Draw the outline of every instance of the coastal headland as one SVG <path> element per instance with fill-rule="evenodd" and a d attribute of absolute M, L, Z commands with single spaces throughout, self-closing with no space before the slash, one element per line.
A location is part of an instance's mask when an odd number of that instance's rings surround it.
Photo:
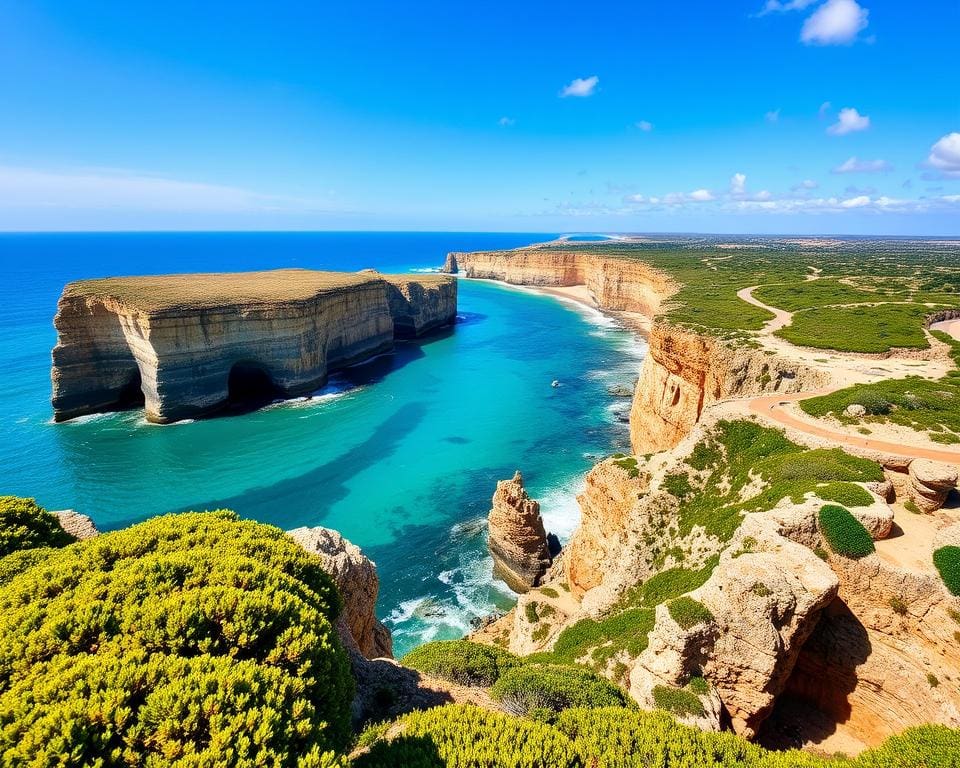
<path fill-rule="evenodd" d="M 519 597 L 517 608 L 471 637 L 541 663 L 584 664 L 621 687 L 644 708 L 662 708 L 707 731 L 727 728 L 768 745 L 855 754 L 909 725 L 932 723 L 960 727 L 960 597 L 944 563 L 960 551 L 960 521 L 956 496 L 960 411 L 954 401 L 960 348 L 955 337 L 960 270 L 947 244 L 826 240 L 621 239 L 601 244 L 559 241 L 508 251 L 448 254 L 444 272 L 540 289 L 594 306 L 644 331 L 649 345 L 635 390 L 630 418 L 632 454 L 611 456 L 593 468 L 580 495 L 581 523 L 542 584 Z M 837 534 L 836 527 L 859 531 L 859 549 Z"/>
<path fill-rule="evenodd" d="M 456 281 L 441 275 L 382 275 L 373 271 L 346 273 L 287 269 L 271 271 L 111 278 L 73 282 L 63 290 L 54 322 L 59 337 L 52 356 L 52 401 L 55 420 L 143 405 L 148 422 L 165 423 L 212 414 L 234 402 L 248 399 L 298 396 L 318 389 L 334 371 L 392 349 L 396 339 L 418 337 L 454 322 L 457 308 Z"/>

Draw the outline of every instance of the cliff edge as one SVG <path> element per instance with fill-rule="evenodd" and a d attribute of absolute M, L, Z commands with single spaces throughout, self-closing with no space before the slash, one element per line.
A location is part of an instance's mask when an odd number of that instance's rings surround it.
<path fill-rule="evenodd" d="M 247 396 L 296 396 L 323 386 L 330 372 L 393 348 L 394 339 L 418 336 L 455 320 L 457 304 L 456 281 L 444 276 L 382 275 L 376 272 L 344 273 L 289 269 L 259 272 L 130 277 L 80 281 L 65 286 L 54 322 L 59 338 L 52 355 L 52 404 L 57 422 L 86 414 L 144 405 L 148 421 L 162 423 L 206 415 Z"/>

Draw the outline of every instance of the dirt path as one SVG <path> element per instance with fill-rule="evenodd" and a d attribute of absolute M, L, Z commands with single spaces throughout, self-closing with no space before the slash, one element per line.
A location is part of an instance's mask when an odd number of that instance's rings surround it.
<path fill-rule="evenodd" d="M 831 429 L 812 419 L 799 418 L 782 407 L 789 403 L 829 393 L 832 389 L 817 391 L 792 394 L 777 394 L 753 398 L 743 402 L 749 412 L 756 414 L 767 420 L 773 421 L 811 435 L 823 438 L 837 444 L 912 458 L 922 458 L 949 463 L 960 464 L 960 451 L 935 448 L 857 436 Z"/>
<path fill-rule="evenodd" d="M 761 286 L 752 286 L 740 290 L 737 293 L 738 298 L 750 304 L 773 313 L 775 316 L 773 320 L 767 322 L 762 330 L 762 334 L 770 335 L 788 325 L 792 322 L 792 313 L 765 304 L 753 297 L 752 291 Z"/>
<path fill-rule="evenodd" d="M 960 319 L 954 318 L 956 319 L 947 320 L 935 323 L 930 326 L 930 330 L 937 330 L 947 333 L 955 339 L 960 340 Z"/>

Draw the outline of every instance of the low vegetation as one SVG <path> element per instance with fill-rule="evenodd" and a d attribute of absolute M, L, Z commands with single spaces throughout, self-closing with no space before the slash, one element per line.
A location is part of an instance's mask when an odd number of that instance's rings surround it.
<path fill-rule="evenodd" d="M 936 310 L 921 304 L 882 304 L 867 306 L 841 307 L 823 307 L 794 313 L 791 324 L 777 331 L 776 335 L 796 345 L 847 352 L 872 353 L 882 353 L 894 348 L 914 348 L 923 349 L 929 346 L 923 331 L 925 317 Z"/>
<path fill-rule="evenodd" d="M 37 504 L 34 499 L 11 496 L 0 496 L 0 558 L 16 551 L 42 547 L 62 547 L 72 542 L 73 538 L 63 530 L 55 516 L 49 513 Z"/>
<path fill-rule="evenodd" d="M 960 596 L 960 546 L 945 546 L 936 550 L 933 554 L 933 562 L 945 585 L 952 595 Z"/>
<path fill-rule="evenodd" d="M 405 716 L 400 721 L 400 733 L 391 740 L 383 739 L 354 761 L 356 768 L 587 768 L 777 768 L 955 768 L 954 755 L 960 753 L 960 732 L 941 726 L 922 726 L 908 730 L 856 758 L 822 757 L 798 751 L 770 752 L 730 733 L 707 732 L 680 724 L 668 712 L 648 712 L 619 708 L 569 709 L 559 714 L 552 724 L 517 718 L 464 705 L 451 705 Z"/>
<path fill-rule="evenodd" d="M 837 554 L 856 559 L 861 558 L 874 552 L 875 548 L 872 538 L 864 526 L 846 508 L 836 505 L 824 505 L 820 510 L 818 519 L 821 533 L 832 550 Z"/>
<path fill-rule="evenodd" d="M 691 691 L 679 688 L 658 685 L 653 688 L 652 694 L 655 706 L 659 709 L 666 711 L 681 717 L 689 716 L 698 717 L 706 714 L 703 705 L 698 696 Z"/>
<path fill-rule="evenodd" d="M 825 501 L 831 501 L 843 506 L 849 507 L 870 506 L 874 500 L 870 493 L 862 487 L 853 483 L 845 482 L 833 482 L 820 485 L 815 490 L 817 497 Z"/>
<path fill-rule="evenodd" d="M 342 604 L 332 581 L 314 559 L 278 529 L 238 519 L 232 512 L 168 515 L 54 551 L 10 578 L 0 591 L 0 751 L 5 765 L 251 765 L 316 766 L 336 764 L 331 751 L 343 749 L 350 739 L 350 702 L 354 691 L 347 658 L 332 626 Z"/>
<path fill-rule="evenodd" d="M 687 630 L 699 625 L 711 622 L 714 618 L 711 612 L 703 604 L 688 596 L 684 595 L 669 602 L 667 608 L 671 617 L 682 629 Z"/>
<path fill-rule="evenodd" d="M 443 678 L 461 685 L 490 687 L 507 671 L 522 663 L 518 657 L 503 649 L 466 640 L 453 640 L 451 641 L 436 641 L 419 646 L 401 659 L 402 664 L 424 673 Z"/>
<path fill-rule="evenodd" d="M 507 712 L 517 715 L 535 715 L 543 719 L 552 719 L 555 714 L 570 708 L 590 708 L 627 705 L 629 700 L 625 693 L 607 680 L 583 668 L 568 666 L 529 664 L 508 670 L 491 688 L 491 695 Z"/>

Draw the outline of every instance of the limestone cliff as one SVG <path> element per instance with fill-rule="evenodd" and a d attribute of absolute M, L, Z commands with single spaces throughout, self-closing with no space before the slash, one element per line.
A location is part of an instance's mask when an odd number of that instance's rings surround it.
<path fill-rule="evenodd" d="M 658 317 L 648 336 L 649 347 L 635 392 L 630 421 L 633 453 L 642 454 L 674 447 L 699 420 L 704 408 L 719 399 L 771 392 L 789 393 L 822 385 L 821 374 L 786 358 L 765 356 L 760 349 L 730 345 L 718 337 L 687 330 Z M 600 308 L 608 311 L 637 313 L 654 320 L 679 287 L 666 275 L 639 260 L 553 249 L 544 245 L 514 250 L 447 254 L 444 272 L 531 286 L 586 286 Z"/>
<path fill-rule="evenodd" d="M 67 285 L 60 299 L 54 323 L 58 333 L 52 371 L 54 415 L 59 422 L 79 415 L 144 404 L 148 421 L 164 423 L 207 414 L 230 402 L 232 383 L 241 389 L 252 381 L 282 397 L 306 393 L 322 385 L 332 371 L 392 348 L 395 336 L 413 336 L 454 321 L 456 313 L 456 282 L 443 276 L 383 276 L 376 273 L 334 273 L 303 270 L 279 270 L 268 272 L 160 276 L 82 281 Z"/>
<path fill-rule="evenodd" d="M 336 531 L 322 527 L 303 527 L 289 531 L 288 535 L 308 552 L 320 558 L 324 569 L 333 579 L 344 601 L 344 608 L 341 618 L 346 627 L 340 627 L 342 638 L 348 647 L 354 646 L 366 658 L 392 657 L 392 638 L 388 629 L 376 618 L 375 610 L 379 587 L 379 581 L 375 564 L 354 545 Z"/>

